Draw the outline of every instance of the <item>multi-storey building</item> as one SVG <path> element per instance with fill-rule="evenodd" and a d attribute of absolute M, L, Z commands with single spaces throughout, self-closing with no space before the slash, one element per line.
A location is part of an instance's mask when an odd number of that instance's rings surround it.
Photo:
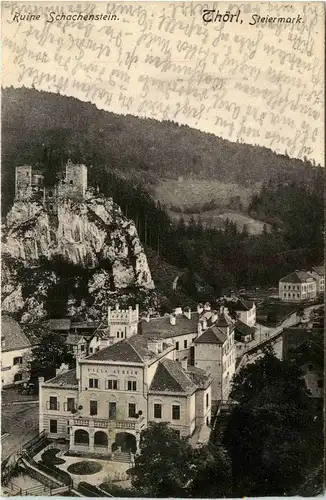
<path fill-rule="evenodd" d="M 19 324 L 11 317 L 4 313 L 1 316 L 1 377 L 2 387 L 8 386 L 26 381 L 29 377 L 29 372 L 25 367 L 23 361 L 24 356 L 27 356 L 31 354 L 32 346 L 30 341 L 22 330 Z"/>
<path fill-rule="evenodd" d="M 147 426 L 149 421 L 166 422 L 181 436 L 187 436 L 210 423 L 211 413 L 211 378 L 203 370 L 173 361 L 175 346 L 164 340 L 146 338 L 140 334 L 128 338 L 100 350 L 91 356 L 77 360 L 77 369 L 58 374 L 55 378 L 45 382 L 40 378 L 40 399 L 39 403 L 40 431 L 46 430 L 52 438 L 69 438 L 70 450 L 108 454 L 121 447 L 134 453 L 138 448 L 141 430 Z"/>
<path fill-rule="evenodd" d="M 286 276 L 279 281 L 279 297 L 282 301 L 293 302 L 303 302 L 308 300 L 312 300 L 316 299 L 317 293 L 317 285 L 316 281 L 312 275 L 304 271 L 297 270 L 292 273 Z"/>

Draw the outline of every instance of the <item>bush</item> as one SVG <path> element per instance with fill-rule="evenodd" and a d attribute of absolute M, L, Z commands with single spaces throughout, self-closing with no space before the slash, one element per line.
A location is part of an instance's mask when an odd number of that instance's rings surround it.
<path fill-rule="evenodd" d="M 56 457 L 56 454 L 60 452 L 60 449 L 56 448 L 52 448 L 54 449 L 49 449 L 44 452 L 41 457 L 42 461 L 44 464 L 57 465 L 65 463 L 65 460 L 64 460 L 60 458 Z"/>
<path fill-rule="evenodd" d="M 61 482 L 65 484 L 70 486 L 72 484 L 72 480 L 69 474 L 66 472 L 58 468 L 54 465 L 50 463 L 39 462 L 37 463 L 33 461 L 33 465 L 40 470 L 49 475 L 57 479 Z"/>
<path fill-rule="evenodd" d="M 138 496 L 137 492 L 131 489 L 121 487 L 115 484 L 111 481 L 107 481 L 105 482 L 100 484 L 100 488 L 112 495 L 118 497 L 136 497 Z"/>
<path fill-rule="evenodd" d="M 100 463 L 91 461 L 81 461 L 83 462 L 79 462 L 69 465 L 67 471 L 72 474 L 83 475 L 87 475 L 94 474 L 102 470 L 102 466 Z"/>
<path fill-rule="evenodd" d="M 80 493 L 87 497 L 94 497 L 98 496 L 105 497 L 105 493 L 101 491 L 95 486 L 89 483 L 83 481 L 79 483 L 78 488 L 77 488 Z"/>

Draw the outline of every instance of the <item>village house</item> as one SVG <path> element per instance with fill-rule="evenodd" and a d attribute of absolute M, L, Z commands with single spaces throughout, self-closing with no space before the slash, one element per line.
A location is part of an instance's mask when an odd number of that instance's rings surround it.
<path fill-rule="evenodd" d="M 24 382 L 29 379 L 29 374 L 23 362 L 23 358 L 31 354 L 32 346 L 30 341 L 22 330 L 18 322 L 7 314 L 3 313 L 1 316 L 1 377 L 2 387 L 6 387 Z"/>
<path fill-rule="evenodd" d="M 298 302 L 298 303 L 310 300 L 315 300 L 317 296 L 317 283 L 313 276 L 305 271 L 296 270 L 292 273 L 282 278 L 279 282 L 279 297 L 282 301 L 291 302 Z"/>
<path fill-rule="evenodd" d="M 56 377 L 45 382 L 40 378 L 39 421 L 41 431 L 47 431 L 50 437 L 69 439 L 69 450 L 104 454 L 135 453 L 139 446 L 140 432 L 151 422 L 168 422 L 179 436 L 195 435 L 200 438 L 201 430 L 209 425 L 211 416 L 211 377 L 202 370 L 174 361 L 175 346 L 166 340 L 152 339 L 137 334 L 106 347 L 87 357 L 77 360 L 77 369 L 58 373 Z"/>

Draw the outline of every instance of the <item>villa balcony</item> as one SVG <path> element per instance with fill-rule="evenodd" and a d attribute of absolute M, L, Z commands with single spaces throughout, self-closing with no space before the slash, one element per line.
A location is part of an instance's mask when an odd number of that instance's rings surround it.
<path fill-rule="evenodd" d="M 131 430 L 139 431 L 143 428 L 144 424 L 144 417 L 133 421 L 131 420 L 114 420 L 94 418 L 76 418 L 72 419 L 72 425 L 82 427 L 91 427 L 103 429 L 117 429 L 126 431 Z"/>

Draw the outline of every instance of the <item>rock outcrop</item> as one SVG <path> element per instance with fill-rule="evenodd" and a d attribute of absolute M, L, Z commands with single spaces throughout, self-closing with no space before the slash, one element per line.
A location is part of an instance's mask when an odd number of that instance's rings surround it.
<path fill-rule="evenodd" d="M 123 215 L 120 209 L 110 198 L 106 198 L 89 190 L 83 201 L 61 200 L 54 210 L 48 210 L 39 201 L 16 201 L 8 214 L 3 228 L 2 249 L 3 256 L 2 285 L 2 308 L 8 312 L 19 313 L 22 321 L 28 322 L 47 317 L 49 310 L 49 300 L 53 305 L 57 300 L 58 308 L 66 307 L 66 314 L 91 313 L 95 316 L 100 316 L 107 306 L 110 296 L 125 291 L 130 294 L 132 290 L 150 293 L 154 286 L 144 250 L 139 239 L 134 223 Z"/>

